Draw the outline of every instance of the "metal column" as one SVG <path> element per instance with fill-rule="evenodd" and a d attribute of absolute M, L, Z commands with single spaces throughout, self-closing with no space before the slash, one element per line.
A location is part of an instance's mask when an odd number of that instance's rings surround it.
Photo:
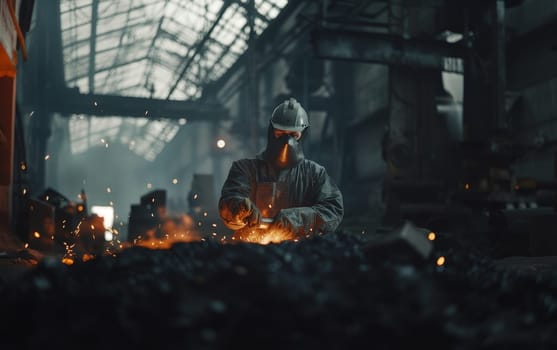
<path fill-rule="evenodd" d="M 15 77 L 5 76 L 0 77 L 0 173 L 0 231 L 9 230 L 11 225 L 12 209 L 12 178 L 13 176 L 14 134 L 15 99 L 16 83 Z"/>

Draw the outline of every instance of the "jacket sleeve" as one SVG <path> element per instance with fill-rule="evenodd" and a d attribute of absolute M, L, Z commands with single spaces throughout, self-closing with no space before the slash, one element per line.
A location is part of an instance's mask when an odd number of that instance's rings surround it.
<path fill-rule="evenodd" d="M 335 231 L 343 219 L 344 210 L 342 193 L 336 184 L 327 173 L 324 167 L 319 166 L 312 184 L 312 198 L 306 198 L 307 206 L 294 207 L 286 209 L 282 209 L 279 215 L 288 221 L 287 226 L 298 235 L 306 235 L 314 233 L 330 233 Z"/>
<path fill-rule="evenodd" d="M 227 178 L 224 183 L 221 190 L 221 195 L 218 204 L 219 213 L 223 222 L 229 229 L 236 230 L 245 226 L 245 223 L 236 220 L 233 208 L 237 208 L 240 202 L 252 196 L 250 196 L 253 186 L 253 179 L 249 168 L 245 162 L 238 161 L 234 161 L 229 171 Z"/>

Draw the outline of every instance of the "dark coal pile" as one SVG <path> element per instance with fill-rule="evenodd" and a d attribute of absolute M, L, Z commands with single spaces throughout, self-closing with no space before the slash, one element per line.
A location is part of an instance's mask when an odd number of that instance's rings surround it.
<path fill-rule="evenodd" d="M 557 273 L 550 272 L 534 275 L 496 268 L 491 260 L 463 247 L 454 239 L 440 235 L 435 242 L 434 254 L 428 261 L 416 262 L 367 256 L 362 249 L 366 241 L 361 236 L 339 231 L 335 235 L 318 237 L 297 243 L 291 242 L 265 246 L 250 244 L 221 245 L 214 241 L 175 244 L 170 250 L 152 250 L 140 247 L 127 248 L 116 257 L 104 257 L 72 266 L 65 266 L 56 260 L 47 258 L 16 282 L 0 284 L 0 309 L 4 324 L 0 341 L 3 349 L 35 349 L 39 348 L 70 349 L 148 348 L 153 349 L 218 349 L 247 347 L 265 349 L 347 349 L 356 348 L 391 349 L 395 348 L 476 349 L 557 349 Z M 447 257 L 444 266 L 435 265 L 440 255 Z"/>

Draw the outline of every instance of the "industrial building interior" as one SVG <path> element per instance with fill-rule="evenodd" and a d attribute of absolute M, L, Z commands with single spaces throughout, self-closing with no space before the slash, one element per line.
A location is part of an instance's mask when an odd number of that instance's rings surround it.
<path fill-rule="evenodd" d="M 251 346 L 271 349 L 406 348 L 414 345 L 448 349 L 557 349 L 557 135 L 557 0 L 546 0 L 2 0 L 0 4 L 0 312 L 4 321 L 0 344 L 19 349 L 49 346 L 60 348 L 111 348 L 224 349 Z M 272 109 L 293 96 L 309 114 L 310 126 L 303 145 L 305 156 L 323 166 L 342 192 L 345 214 L 336 232 L 288 239 L 237 240 L 220 219 L 217 202 L 233 161 L 254 156 L 265 147 Z"/>

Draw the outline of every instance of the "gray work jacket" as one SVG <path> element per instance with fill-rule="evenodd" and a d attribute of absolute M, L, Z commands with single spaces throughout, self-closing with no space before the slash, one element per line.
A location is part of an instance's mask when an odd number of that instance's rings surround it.
<path fill-rule="evenodd" d="M 287 169 L 277 170 L 259 156 L 255 159 L 243 159 L 234 161 L 230 169 L 228 176 L 223 185 L 219 204 L 235 197 L 248 197 L 255 203 L 256 190 L 258 182 L 285 182 L 288 187 L 288 207 L 281 210 L 282 214 L 287 216 L 294 229 L 294 234 L 301 235 L 320 232 L 327 233 L 334 232 L 341 222 L 344 214 L 343 199 L 341 192 L 336 184 L 327 173 L 325 168 L 312 160 L 304 159 L 295 167 Z"/>

